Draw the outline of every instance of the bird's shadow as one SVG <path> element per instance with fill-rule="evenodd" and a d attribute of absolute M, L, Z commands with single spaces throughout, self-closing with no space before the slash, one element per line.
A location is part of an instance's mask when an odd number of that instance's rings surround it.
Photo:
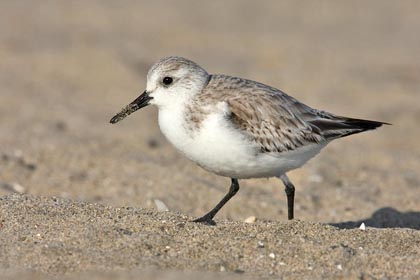
<path fill-rule="evenodd" d="M 374 212 L 370 218 L 364 219 L 357 221 L 351 221 L 336 223 L 330 223 L 330 225 L 334 226 L 341 229 L 350 229 L 359 227 L 363 222 L 367 227 L 382 228 L 409 228 L 413 229 L 420 230 L 420 212 L 408 211 L 410 212 L 401 212 L 393 208 L 389 207 L 384 207 Z"/>

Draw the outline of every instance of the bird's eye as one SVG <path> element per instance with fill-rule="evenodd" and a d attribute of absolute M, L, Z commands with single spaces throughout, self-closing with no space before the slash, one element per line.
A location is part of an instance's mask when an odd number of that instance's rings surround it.
<path fill-rule="evenodd" d="M 169 85 L 173 82 L 173 78 L 169 77 L 164 77 L 162 81 L 164 85 L 168 86 Z"/>

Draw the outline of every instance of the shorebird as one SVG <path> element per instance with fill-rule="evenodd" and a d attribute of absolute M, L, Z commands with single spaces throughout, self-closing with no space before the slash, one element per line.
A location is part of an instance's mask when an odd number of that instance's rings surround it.
<path fill-rule="evenodd" d="M 379 127 L 388 123 L 339 116 L 334 114 L 309 107 L 278 89 L 255 81 L 224 75 L 212 75 L 196 63 L 181 57 L 172 56 L 163 59 L 152 66 L 148 72 L 146 90 L 137 98 L 111 119 L 110 123 L 116 123 L 135 111 L 150 104 L 158 106 L 158 120 L 161 131 L 172 144 L 185 156 L 206 170 L 222 176 L 231 178 L 231 184 L 228 192 L 218 204 L 208 213 L 193 221 L 209 224 L 215 224 L 213 218 L 217 213 L 239 190 L 238 179 L 279 177 L 284 184 L 287 197 L 288 219 L 294 219 L 294 205 L 295 187 L 286 175 L 287 172 L 300 167 L 333 140 Z"/>

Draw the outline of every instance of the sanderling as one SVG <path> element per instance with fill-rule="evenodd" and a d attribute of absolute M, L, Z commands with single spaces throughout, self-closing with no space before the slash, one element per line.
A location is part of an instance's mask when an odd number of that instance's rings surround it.
<path fill-rule="evenodd" d="M 288 206 L 288 219 L 293 219 L 295 187 L 285 173 L 301 166 L 314 156 L 332 140 L 379 127 L 387 123 L 343 117 L 309 107 L 283 92 L 267 85 L 246 79 L 224 75 L 211 75 L 196 63 L 181 57 L 167 57 L 154 64 L 148 72 L 146 90 L 136 99 L 110 120 L 111 123 L 116 123 L 133 112 L 150 104 L 158 106 L 158 118 L 161 131 L 172 144 L 188 158 L 206 170 L 232 179 L 229 191 L 210 212 L 193 221 L 214 224 L 213 218 L 226 202 L 239 191 L 238 179 L 278 177 L 284 182 Z"/>

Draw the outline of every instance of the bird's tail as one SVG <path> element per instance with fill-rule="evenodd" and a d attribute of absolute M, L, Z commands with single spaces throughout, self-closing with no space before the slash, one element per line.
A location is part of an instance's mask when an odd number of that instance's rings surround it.
<path fill-rule="evenodd" d="M 320 132 L 326 139 L 330 139 L 339 138 L 362 132 L 375 129 L 384 125 L 390 125 L 389 123 L 360 119 L 351 118 L 338 116 L 331 116 L 328 118 L 315 119 L 309 122 L 321 131 Z"/>

